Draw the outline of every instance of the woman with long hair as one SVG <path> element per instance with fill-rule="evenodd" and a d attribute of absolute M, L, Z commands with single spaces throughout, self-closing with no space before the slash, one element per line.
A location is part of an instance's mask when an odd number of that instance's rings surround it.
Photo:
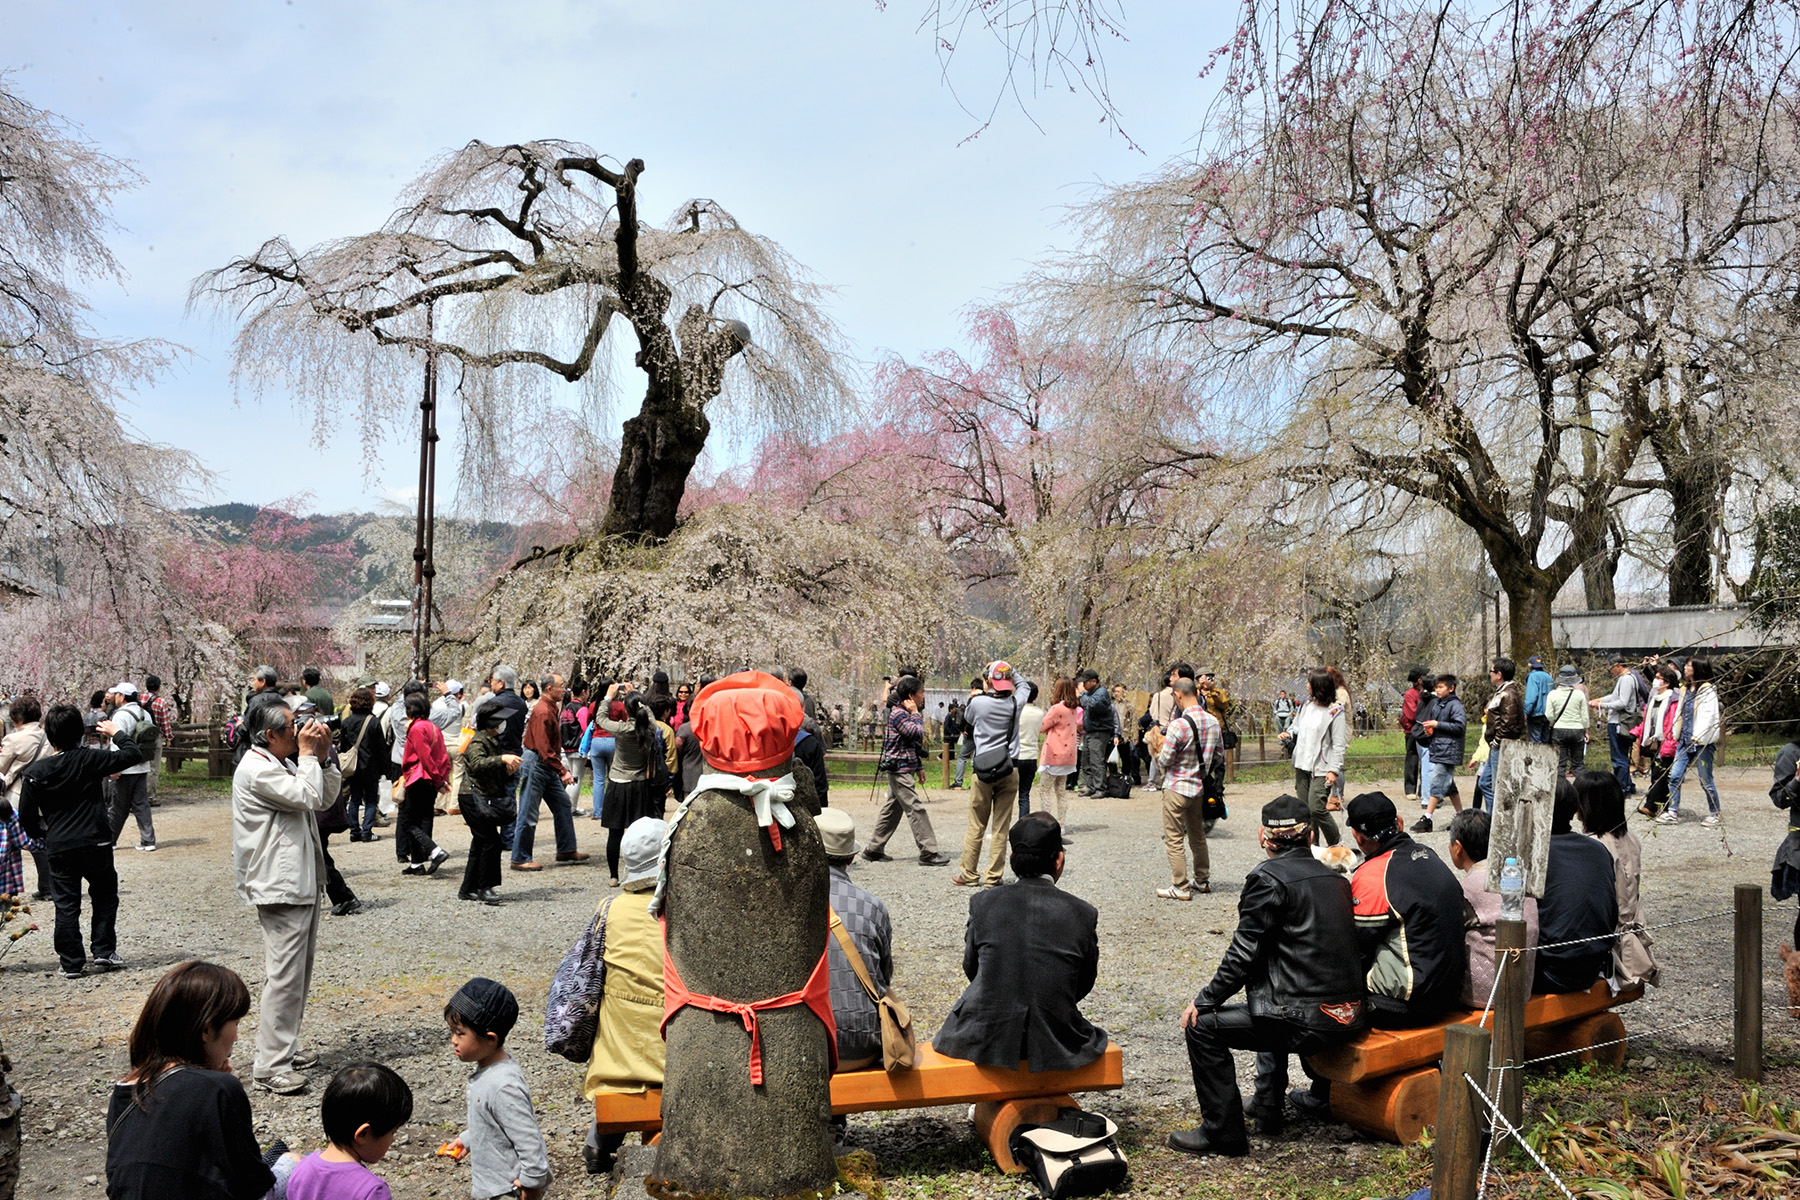
<path fill-rule="evenodd" d="M 429 701 L 421 691 L 407 695 L 405 705 L 409 722 L 401 767 L 401 780 L 404 790 L 398 818 L 397 856 L 405 863 L 404 874 L 433 874 L 449 855 L 431 839 L 437 797 L 448 792 L 451 768 L 442 730 L 429 719 Z"/>
<path fill-rule="evenodd" d="M 615 746 L 609 769 L 601 824 L 608 830 L 607 857 L 611 886 L 618 886 L 620 849 L 625 830 L 643 816 L 663 817 L 665 799 L 656 787 L 658 740 L 651 708 L 630 683 L 614 684 L 605 697 L 607 703 L 594 723 L 614 736 Z M 617 699 L 623 704 L 622 719 L 614 717 L 611 702 Z"/>
<path fill-rule="evenodd" d="M 1609 983 L 1615 992 L 1643 983 L 1659 985 L 1659 970 L 1651 949 L 1652 942 L 1644 926 L 1640 892 L 1642 846 L 1627 824 L 1624 793 L 1612 772 L 1582 769 L 1573 777 L 1577 809 L 1584 833 L 1605 845 L 1612 856 L 1618 913 L 1618 938 L 1614 945 Z"/>
<path fill-rule="evenodd" d="M 1041 743 L 1039 753 L 1039 771 L 1049 779 L 1058 822 L 1066 824 L 1068 784 L 1076 769 L 1079 716 L 1079 707 L 1074 680 L 1066 676 L 1059 676 L 1053 684 L 1051 704 L 1040 722 Z"/>
<path fill-rule="evenodd" d="M 240 1021 L 250 1007 L 250 995 L 242 979 L 228 967 L 191 960 L 172 968 L 155 983 L 128 1038 L 130 1072 L 114 1085 L 107 1112 L 107 1195 L 110 1200 L 254 1200 L 269 1195 L 293 1168 L 296 1161 L 279 1142 L 267 1157 L 256 1141 L 249 1099 L 229 1063 Z"/>
<path fill-rule="evenodd" d="M 338 747 L 340 756 L 355 747 L 357 754 L 357 770 L 343 785 L 351 841 L 372 842 L 380 838 L 374 831 L 378 814 L 383 763 L 389 761 L 390 747 L 382 722 L 374 711 L 376 700 L 372 687 L 363 686 L 355 689 L 349 697 L 348 710 L 340 725 Z"/>
<path fill-rule="evenodd" d="M 1353 699 L 1347 680 L 1339 668 L 1330 666 L 1323 668 L 1331 679 L 1336 700 L 1342 709 L 1347 734 L 1355 728 L 1355 713 Z M 1328 808 L 1334 811 L 1342 809 L 1345 792 L 1345 770 L 1339 769 L 1335 783 L 1331 784 Z"/>
<path fill-rule="evenodd" d="M 1347 747 L 1347 723 L 1330 672 L 1323 668 L 1315 668 L 1307 677 L 1308 701 L 1298 712 L 1292 727 L 1282 738 L 1290 743 L 1295 774 L 1295 794 L 1309 806 L 1315 835 L 1315 845 L 1338 845 L 1342 835 L 1329 810 L 1332 786 L 1341 779 Z"/>

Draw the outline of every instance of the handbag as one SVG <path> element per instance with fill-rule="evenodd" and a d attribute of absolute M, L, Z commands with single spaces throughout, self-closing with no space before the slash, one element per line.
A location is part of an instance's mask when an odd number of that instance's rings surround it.
<path fill-rule="evenodd" d="M 1020 706 L 1015 699 L 1012 719 L 1007 737 L 1000 748 L 997 756 L 991 751 L 985 751 L 975 757 L 973 763 L 975 777 L 982 782 L 992 784 L 1003 780 L 1015 770 L 1015 764 L 1010 752 L 1018 727 Z"/>
<path fill-rule="evenodd" d="M 598 1031 L 598 1015 L 604 992 L 606 967 L 604 958 L 606 919 L 615 896 L 609 896 L 602 904 L 580 937 L 566 955 L 552 977 L 546 1002 L 544 1030 L 545 1049 L 573 1062 L 584 1063 L 590 1059 Z"/>
<path fill-rule="evenodd" d="M 350 780 L 356 773 L 360 763 L 360 746 L 369 726 L 375 718 L 365 714 L 365 719 L 359 727 L 359 731 L 351 748 L 339 755 L 339 767 L 342 780 Z"/>
<path fill-rule="evenodd" d="M 882 1063 L 885 1071 L 910 1070 L 917 1062 L 917 1049 L 912 1020 L 908 1009 L 892 995 L 891 988 L 885 995 L 877 992 L 863 959 L 838 915 L 833 910 L 830 914 L 831 930 L 864 991 L 875 1004 L 880 1024 L 882 1047 Z"/>
<path fill-rule="evenodd" d="M 1129 1167 L 1116 1141 L 1117 1124 L 1102 1115 L 1071 1107 L 1061 1108 L 1054 1122 L 1020 1125 L 1008 1138 L 1008 1148 L 1015 1160 L 1029 1174 L 1044 1200 L 1063 1200 L 1067 1197 L 1091 1196 L 1116 1189 L 1124 1182 Z"/>

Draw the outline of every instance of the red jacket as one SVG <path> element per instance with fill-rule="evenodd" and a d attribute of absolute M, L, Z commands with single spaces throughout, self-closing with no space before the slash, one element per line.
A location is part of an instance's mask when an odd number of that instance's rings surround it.
<path fill-rule="evenodd" d="M 1412 732 L 1421 698 L 1419 689 L 1415 686 L 1409 688 L 1404 694 L 1400 715 L 1399 724 L 1402 731 L 1408 734 Z"/>
<path fill-rule="evenodd" d="M 441 730 L 428 719 L 414 719 L 409 725 L 403 749 L 402 768 L 402 779 L 407 786 L 427 779 L 435 785 L 445 785 L 450 778 L 451 768 L 444 738 Z"/>
<path fill-rule="evenodd" d="M 525 749 L 534 751 L 547 766 L 554 766 L 562 762 L 559 711 L 546 699 L 540 699 L 532 706 L 523 731 L 522 744 Z"/>

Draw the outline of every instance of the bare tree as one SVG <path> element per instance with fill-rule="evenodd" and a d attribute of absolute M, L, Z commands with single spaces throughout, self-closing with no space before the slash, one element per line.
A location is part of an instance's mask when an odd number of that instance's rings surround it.
<path fill-rule="evenodd" d="M 476 481 L 507 453 L 527 457 L 546 381 L 581 384 L 594 421 L 610 397 L 608 336 L 618 316 L 631 331 L 647 388 L 639 413 L 625 422 L 611 501 L 599 533 L 660 538 L 671 534 L 690 472 L 721 412 L 753 431 L 821 423 L 850 405 L 851 392 L 820 290 L 776 243 L 744 229 L 711 200 L 690 200 L 660 227 L 639 218 L 640 158 L 612 166 L 579 142 L 548 140 L 495 146 L 476 141 L 432 164 L 406 191 L 400 208 L 379 230 L 298 251 L 281 238 L 195 281 L 191 299 L 213 302 L 243 319 L 236 343 L 236 374 L 260 387 L 281 378 L 303 396 L 370 405 L 385 418 L 398 419 L 413 405 L 421 353 L 433 352 L 461 364 L 465 423 L 465 480 Z"/>

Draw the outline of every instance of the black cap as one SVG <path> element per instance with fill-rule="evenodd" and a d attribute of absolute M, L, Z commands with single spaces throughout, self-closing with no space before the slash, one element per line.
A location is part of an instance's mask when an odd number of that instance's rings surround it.
<path fill-rule="evenodd" d="M 1311 815 L 1306 803 L 1292 794 L 1284 794 L 1264 805 L 1261 811 L 1261 823 L 1263 828 L 1278 831 L 1293 829 L 1310 825 Z"/>
<path fill-rule="evenodd" d="M 1046 813 L 1035 812 L 1011 825 L 1008 837 L 1013 854 L 1025 853 L 1029 855 L 1035 853 L 1053 854 L 1065 848 L 1060 824 Z"/>
<path fill-rule="evenodd" d="M 467 1027 L 477 1033 L 492 1034 L 503 1041 L 517 1022 L 519 1009 L 516 997 L 505 985 L 484 977 L 477 977 L 468 981 L 448 1002 L 448 1007 L 457 1013 Z"/>
<path fill-rule="evenodd" d="M 1348 803 L 1347 822 L 1352 829 L 1372 838 L 1396 831 L 1398 814 L 1395 804 L 1384 793 L 1377 791 L 1357 795 Z"/>

